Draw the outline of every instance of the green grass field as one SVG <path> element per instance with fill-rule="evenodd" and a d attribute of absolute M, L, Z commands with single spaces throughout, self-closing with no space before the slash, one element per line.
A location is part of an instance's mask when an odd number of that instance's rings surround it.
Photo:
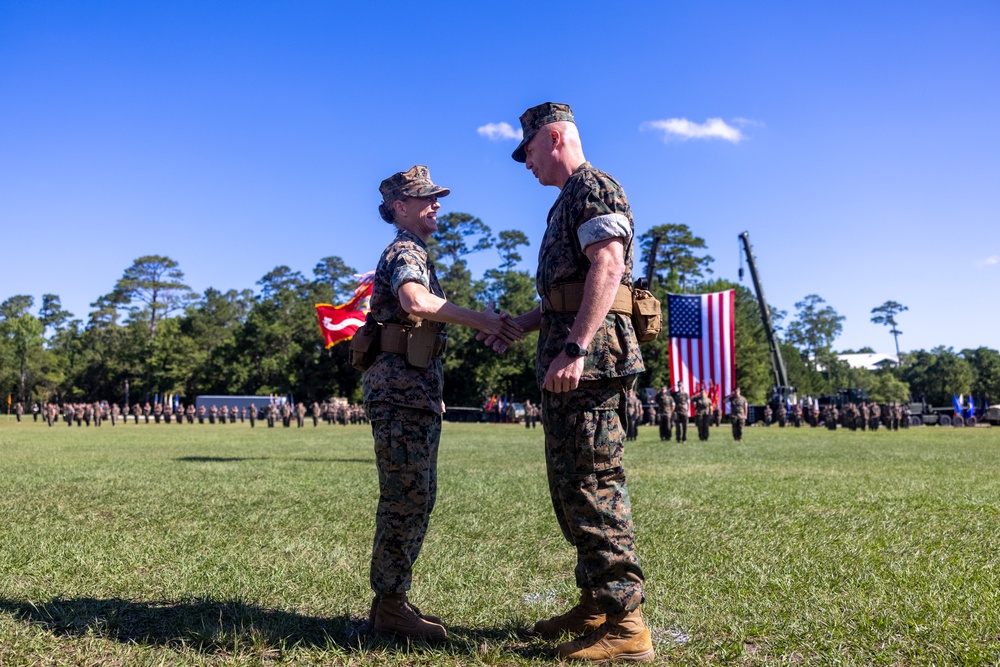
<path fill-rule="evenodd" d="M 362 426 L 250 430 L 249 425 L 53 427 L 0 416 L 0 665 L 436 664 L 540 664 L 554 661 L 552 646 L 527 632 L 535 619 L 564 609 L 575 601 L 572 552 L 559 534 L 546 492 L 541 431 L 512 426 L 446 424 L 441 446 L 439 499 L 411 593 L 413 602 L 444 619 L 453 638 L 436 647 L 360 637 L 369 603 L 368 564 L 377 487 L 370 431 Z M 662 665 L 1000 665 L 1000 430 L 923 428 L 898 433 L 752 428 L 737 446 L 724 425 L 708 443 L 662 444 L 650 427 L 626 451 L 640 557 L 647 576 L 647 616 Z"/>

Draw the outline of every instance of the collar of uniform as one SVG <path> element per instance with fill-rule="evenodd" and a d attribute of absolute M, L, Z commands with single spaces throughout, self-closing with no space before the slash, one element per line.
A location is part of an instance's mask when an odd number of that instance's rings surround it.
<path fill-rule="evenodd" d="M 413 242 L 425 249 L 427 248 L 426 243 L 417 235 L 405 229 L 399 229 L 397 232 L 397 240 L 402 239 Z"/>
<path fill-rule="evenodd" d="M 589 161 L 585 161 L 578 166 L 572 173 L 564 186 L 564 188 L 578 175 L 584 171 L 594 169 Z"/>

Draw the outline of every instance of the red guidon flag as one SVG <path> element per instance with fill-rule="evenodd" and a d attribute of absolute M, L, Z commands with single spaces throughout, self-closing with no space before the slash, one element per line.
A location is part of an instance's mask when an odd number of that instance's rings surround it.
<path fill-rule="evenodd" d="M 372 289 L 374 270 L 363 275 L 355 276 L 361 280 L 350 301 L 342 305 L 320 304 L 315 305 L 320 328 L 325 342 L 325 347 L 329 348 L 340 342 L 351 339 L 357 330 L 364 324 L 366 315 L 369 310 L 369 301 L 372 294 Z"/>

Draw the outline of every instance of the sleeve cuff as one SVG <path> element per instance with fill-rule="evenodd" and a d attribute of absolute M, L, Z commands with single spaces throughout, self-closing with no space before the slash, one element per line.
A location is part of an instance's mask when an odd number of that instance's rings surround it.
<path fill-rule="evenodd" d="M 628 219 L 624 214 L 615 213 L 595 217 L 581 224 L 577 231 L 578 240 L 581 249 L 585 249 L 591 244 L 613 238 L 622 238 L 626 245 L 632 238 L 632 229 Z"/>

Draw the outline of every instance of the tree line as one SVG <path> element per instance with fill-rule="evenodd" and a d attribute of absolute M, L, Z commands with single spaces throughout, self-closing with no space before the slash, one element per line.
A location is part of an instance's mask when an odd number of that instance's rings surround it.
<path fill-rule="evenodd" d="M 346 343 L 324 350 L 314 308 L 315 303 L 344 303 L 354 291 L 358 271 L 336 256 L 320 258 L 309 277 L 282 264 L 258 279 L 256 289 L 191 291 L 177 262 L 167 256 L 151 255 L 135 259 L 108 293 L 96 298 L 84 320 L 63 309 L 58 294 L 45 294 L 37 308 L 33 296 L 13 295 L 0 302 L 0 391 L 22 402 L 123 401 L 127 381 L 132 399 L 176 394 L 191 402 L 197 395 L 287 395 L 304 402 L 321 401 L 335 395 L 360 400 L 360 375 L 349 366 Z M 957 351 L 944 346 L 902 354 L 900 366 L 873 372 L 849 367 L 838 359 L 832 345 L 843 328 L 844 317 L 814 293 L 795 304 L 796 315 L 783 327 L 787 314 L 771 307 L 789 377 L 801 396 L 829 394 L 841 388 L 862 388 L 881 401 L 925 400 L 934 405 L 950 405 L 952 393 L 1000 396 L 1000 353 L 990 348 Z M 740 284 L 714 278 L 705 242 L 684 224 L 663 224 L 639 236 L 635 273 L 652 275 L 650 288 L 665 305 L 667 293 L 735 290 L 736 380 L 750 402 L 764 402 L 773 383 L 770 354 L 754 292 Z M 443 215 L 428 247 L 447 298 L 461 306 L 481 310 L 490 298 L 502 309 L 517 315 L 535 307 L 534 276 L 516 268 L 530 242 L 518 229 L 495 232 L 475 215 L 457 212 Z M 445 358 L 445 401 L 451 405 L 479 405 L 485 396 L 503 394 L 538 401 L 533 365 L 537 333 L 515 344 L 503 355 L 496 355 L 475 341 L 473 330 L 449 326 L 449 350 Z M 660 339 L 642 347 L 646 368 L 638 387 L 669 385 L 669 347 L 665 324 Z M 889 327 L 898 348 L 898 316 L 906 307 L 889 300 L 873 310 L 872 321 Z M 495 265 L 476 278 L 467 263 L 473 253 L 493 253 Z"/>

